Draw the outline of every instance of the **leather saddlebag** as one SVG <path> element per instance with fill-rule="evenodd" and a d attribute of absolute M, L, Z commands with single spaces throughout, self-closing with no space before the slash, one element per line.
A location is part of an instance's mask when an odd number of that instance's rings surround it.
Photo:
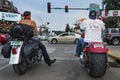
<path fill-rule="evenodd" d="M 9 42 L 5 44 L 4 44 L 2 48 L 1 53 L 2 54 L 4 58 L 10 58 L 11 51 L 12 47 L 10 44 L 10 42 Z"/>

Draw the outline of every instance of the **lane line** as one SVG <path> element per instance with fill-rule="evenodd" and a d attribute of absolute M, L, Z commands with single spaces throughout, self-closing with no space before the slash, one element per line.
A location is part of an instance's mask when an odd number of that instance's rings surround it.
<path fill-rule="evenodd" d="M 10 66 L 10 64 L 7 64 L 7 65 L 0 67 L 0 70 L 2 70 Z"/>

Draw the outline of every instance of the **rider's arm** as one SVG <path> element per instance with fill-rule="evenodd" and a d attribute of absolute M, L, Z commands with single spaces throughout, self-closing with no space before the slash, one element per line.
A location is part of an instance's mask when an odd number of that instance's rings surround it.
<path fill-rule="evenodd" d="M 81 21 L 80 28 L 81 32 L 85 31 L 86 25 L 87 24 L 83 21 L 82 23 Z"/>
<path fill-rule="evenodd" d="M 36 24 L 33 20 L 31 26 L 32 24 L 33 28 L 35 33 L 35 36 L 39 35 L 39 33 L 37 29 L 37 28 Z"/>

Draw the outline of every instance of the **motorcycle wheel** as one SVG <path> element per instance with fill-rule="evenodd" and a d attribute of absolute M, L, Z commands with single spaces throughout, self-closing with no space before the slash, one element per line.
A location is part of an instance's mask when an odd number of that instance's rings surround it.
<path fill-rule="evenodd" d="M 24 59 L 23 58 L 19 64 L 13 64 L 13 68 L 15 72 L 19 75 L 24 74 L 26 71 L 28 67 L 28 64 L 26 60 Z"/>
<path fill-rule="evenodd" d="M 42 51 L 40 49 L 37 55 L 38 59 L 38 61 L 41 61 L 43 56 L 42 53 Z"/>
<path fill-rule="evenodd" d="M 88 67 L 88 72 L 90 76 L 95 77 L 101 77 L 105 74 L 107 67 L 107 54 L 99 54 L 91 53 L 89 56 L 89 61 L 88 65 L 87 69 Z"/>

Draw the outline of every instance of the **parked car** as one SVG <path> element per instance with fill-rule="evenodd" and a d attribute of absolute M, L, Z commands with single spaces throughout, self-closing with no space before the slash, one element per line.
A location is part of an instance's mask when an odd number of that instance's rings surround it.
<path fill-rule="evenodd" d="M 80 37 L 82 36 L 76 33 L 70 32 L 67 33 L 67 32 L 63 33 L 62 33 L 57 36 L 52 37 L 48 37 L 48 42 L 51 43 L 55 44 L 59 42 L 64 42 L 62 43 L 70 42 L 77 43 L 78 38 L 82 38 Z"/>
<path fill-rule="evenodd" d="M 0 43 L 4 44 L 11 40 L 11 38 L 9 34 L 5 33 L 0 33 Z"/>
<path fill-rule="evenodd" d="M 108 43 L 106 44 L 112 45 L 116 45 L 120 44 L 120 28 L 108 28 L 104 30 L 103 33 L 103 41 L 106 42 Z"/>

